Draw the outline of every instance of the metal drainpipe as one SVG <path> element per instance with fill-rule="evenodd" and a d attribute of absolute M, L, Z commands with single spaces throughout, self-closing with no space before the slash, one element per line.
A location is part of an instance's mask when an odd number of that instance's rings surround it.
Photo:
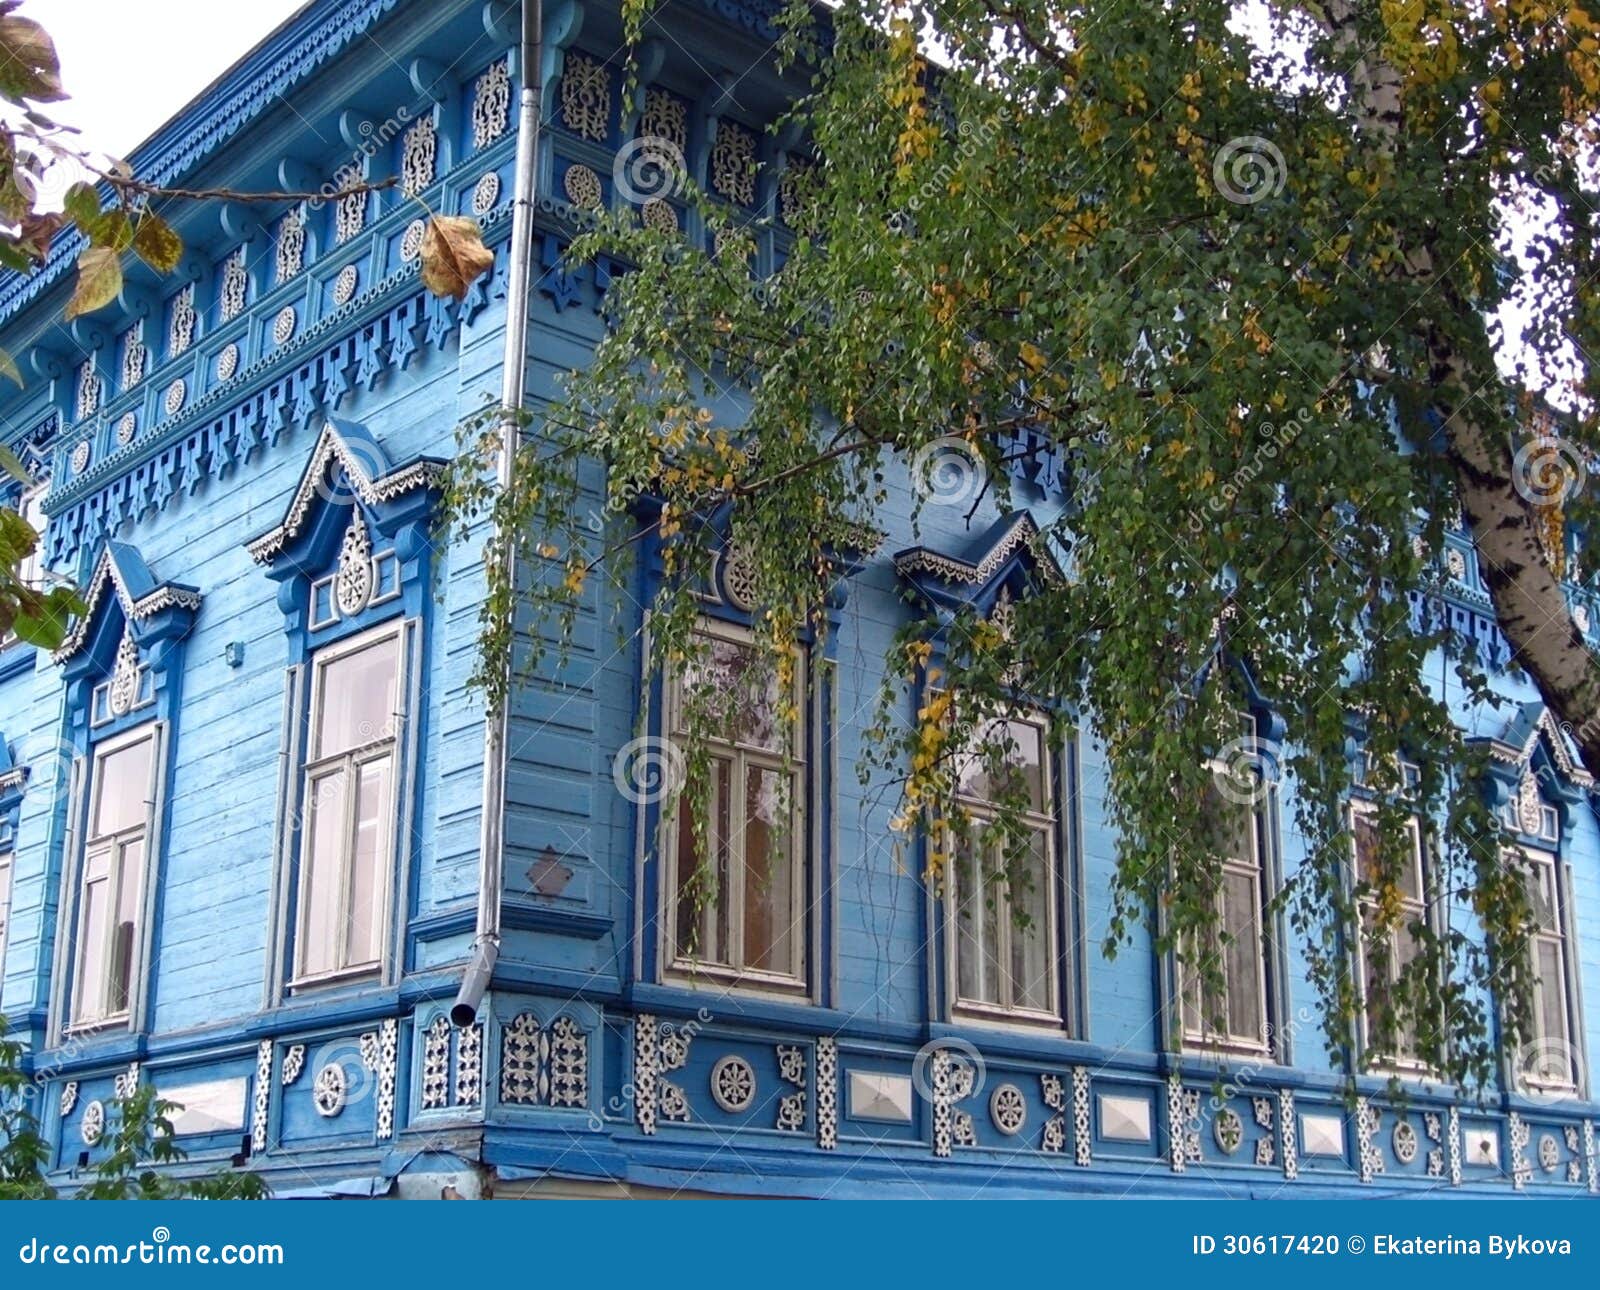
<path fill-rule="evenodd" d="M 543 0 L 523 0 L 519 52 L 522 85 L 519 107 L 501 401 L 504 412 L 496 477 L 502 492 L 509 487 L 519 439 L 518 415 L 524 407 L 533 232 L 537 186 L 537 164 L 542 94 Z M 508 715 L 508 699 L 487 712 L 484 731 L 483 787 L 476 933 L 469 962 L 450 1017 L 458 1027 L 472 1024 L 490 982 L 500 949 Z"/>

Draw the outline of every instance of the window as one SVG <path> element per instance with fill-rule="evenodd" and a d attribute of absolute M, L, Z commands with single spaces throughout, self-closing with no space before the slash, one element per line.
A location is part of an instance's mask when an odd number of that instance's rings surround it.
<path fill-rule="evenodd" d="M 1525 1088 L 1546 1093 L 1578 1093 L 1579 1049 L 1570 1007 L 1573 970 L 1564 914 L 1564 895 L 1561 870 L 1556 853 L 1528 848 L 1519 854 L 1526 866 L 1525 880 L 1533 924 L 1530 952 L 1536 978 L 1530 1032 L 1524 1044 L 1518 1073 Z"/>
<path fill-rule="evenodd" d="M 1266 988 L 1267 972 L 1262 926 L 1264 905 L 1263 868 L 1255 810 L 1250 805 L 1233 801 L 1218 790 L 1217 780 L 1229 771 L 1219 763 L 1206 790 L 1208 816 L 1224 860 L 1215 899 L 1218 936 L 1215 944 L 1190 949 L 1206 970 L 1179 970 L 1185 1047 L 1209 1051 L 1260 1054 L 1268 1051 Z"/>
<path fill-rule="evenodd" d="M 1395 994 L 1405 968 L 1425 950 L 1424 932 L 1429 920 L 1425 853 L 1419 821 L 1413 816 L 1406 823 L 1406 851 L 1398 882 L 1387 902 L 1392 904 L 1393 924 L 1386 933 L 1388 951 L 1380 957 L 1367 951 L 1365 933 L 1362 937 L 1360 982 L 1363 996 L 1366 1037 L 1376 1032 L 1380 1015 L 1396 1007 Z M 1376 815 L 1372 808 L 1357 804 L 1352 811 L 1352 833 L 1357 879 L 1374 887 L 1378 885 L 1379 832 Z M 1407 1018 L 1396 1030 L 1397 1050 L 1392 1053 L 1368 1053 L 1368 1064 L 1414 1070 L 1423 1068 L 1414 1019 Z M 1363 921 L 1377 917 L 1378 906 L 1371 893 L 1361 903 L 1360 914 Z"/>
<path fill-rule="evenodd" d="M 1058 973 L 1060 954 L 1057 913 L 1056 798 L 1044 723 L 1025 719 L 995 719 L 979 735 L 980 746 L 1003 749 L 1003 768 L 976 751 L 967 755 L 957 767 L 957 800 L 971 823 L 969 835 L 952 841 L 948 881 L 955 1008 L 973 1014 L 1059 1022 Z M 1001 798 L 1018 802 L 1022 839 L 1008 838 L 993 825 Z"/>
<path fill-rule="evenodd" d="M 686 708 L 710 713 L 716 732 L 709 740 L 708 801 L 701 830 L 696 828 L 696 805 L 687 793 L 680 795 L 669 832 L 667 890 L 670 905 L 671 965 L 677 971 L 712 974 L 789 991 L 805 986 L 807 835 L 803 797 L 805 784 L 803 720 L 784 721 L 778 679 L 762 665 L 747 633 L 706 620 L 699 633 L 708 652 L 690 666 L 673 687 L 669 709 L 675 734 L 683 734 Z M 792 708 L 799 713 L 806 690 L 805 656 L 798 648 L 794 656 Z"/>
<path fill-rule="evenodd" d="M 0 853 L 0 981 L 3 981 L 7 933 L 10 915 L 10 902 L 12 882 L 13 858 L 12 853 Z"/>
<path fill-rule="evenodd" d="M 94 752 L 89 801 L 89 817 L 79 881 L 75 964 L 71 1021 L 73 1028 L 88 1028 L 128 1019 L 139 960 L 144 901 L 144 880 L 154 793 L 156 736 L 146 727 L 125 738 L 110 741 Z"/>
<path fill-rule="evenodd" d="M 48 483 L 40 483 L 23 492 L 16 509 L 29 523 L 38 535 L 39 540 L 34 549 L 19 565 L 17 571 L 17 580 L 28 587 L 40 588 L 43 581 L 43 543 L 47 522 L 43 507 L 49 487 Z"/>
<path fill-rule="evenodd" d="M 386 939 L 394 846 L 395 789 L 402 653 L 400 628 L 391 626 L 324 650 L 313 661 L 307 759 L 303 772 L 301 839 L 293 983 L 303 984 L 375 973 L 381 969 Z"/>

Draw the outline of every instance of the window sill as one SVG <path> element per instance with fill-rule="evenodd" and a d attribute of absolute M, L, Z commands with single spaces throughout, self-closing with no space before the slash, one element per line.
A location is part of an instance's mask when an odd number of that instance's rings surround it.
<path fill-rule="evenodd" d="M 951 1010 L 950 1024 L 970 1024 L 1035 1034 L 1046 1033 L 1069 1037 L 1064 1019 L 1055 1013 L 1005 1009 L 980 1005 L 963 1001 L 957 1003 Z"/>

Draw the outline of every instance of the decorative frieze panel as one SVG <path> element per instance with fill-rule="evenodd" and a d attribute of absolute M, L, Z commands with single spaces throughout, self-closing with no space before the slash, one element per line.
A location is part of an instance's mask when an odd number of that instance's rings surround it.
<path fill-rule="evenodd" d="M 369 198 L 368 192 L 360 188 L 342 194 L 335 202 L 335 243 L 342 245 L 360 234 L 365 227 Z"/>
<path fill-rule="evenodd" d="M 1424 1134 L 1428 1144 L 1426 1158 L 1426 1173 L 1429 1178 L 1444 1178 L 1446 1155 L 1444 1145 L 1443 1119 L 1438 1111 L 1428 1111 L 1423 1113 Z"/>
<path fill-rule="evenodd" d="M 1293 1090 L 1281 1089 L 1278 1095 L 1278 1119 L 1280 1152 L 1284 1177 L 1292 1181 L 1298 1177 L 1298 1124 Z"/>
<path fill-rule="evenodd" d="M 121 386 L 123 390 L 131 389 L 140 383 L 144 377 L 147 357 L 147 349 L 136 325 L 123 334 L 121 345 Z"/>
<path fill-rule="evenodd" d="M 685 1123 L 692 1118 L 689 1101 L 683 1087 L 665 1078 L 665 1074 L 683 1069 L 687 1064 L 694 1034 L 686 1027 L 662 1023 L 658 1046 L 659 1070 L 657 1081 L 658 1111 L 661 1118 Z"/>
<path fill-rule="evenodd" d="M 1168 1156 L 1173 1173 L 1184 1173 L 1188 1164 L 1200 1162 L 1202 1155 L 1200 1128 L 1200 1091 L 1184 1088 L 1179 1077 L 1175 1075 L 1168 1080 L 1167 1104 Z"/>
<path fill-rule="evenodd" d="M 512 90 L 509 61 L 502 59 L 489 67 L 476 83 L 470 111 L 473 147 L 480 150 L 504 135 L 508 128 Z"/>
<path fill-rule="evenodd" d="M 296 1083 L 304 1069 L 306 1053 L 306 1044 L 297 1043 L 289 1046 L 285 1052 L 280 1078 L 281 1085 L 288 1088 Z"/>
<path fill-rule="evenodd" d="M 1509 1137 L 1511 1160 L 1511 1175 L 1514 1189 L 1522 1191 L 1531 1179 L 1532 1171 L 1527 1156 L 1527 1151 L 1530 1141 L 1530 1130 L 1526 1121 L 1515 1111 L 1509 1114 Z"/>
<path fill-rule="evenodd" d="M 817 1106 L 817 1144 L 821 1150 L 834 1150 L 837 1144 L 838 1096 L 839 1078 L 837 1044 L 833 1038 L 824 1036 L 817 1040 L 816 1052 Z"/>
<path fill-rule="evenodd" d="M 659 1053 L 658 1034 L 656 1018 L 650 1014 L 639 1014 L 634 1021 L 634 1057 L 633 1090 L 636 1124 L 643 1134 L 654 1135 L 657 1123 L 656 1101 Z"/>
<path fill-rule="evenodd" d="M 1447 1148 L 1449 1179 L 1452 1186 L 1460 1186 L 1462 1179 L 1462 1165 L 1461 1128 L 1458 1108 L 1453 1106 L 1449 1109 L 1448 1120 L 1448 1144 Z"/>
<path fill-rule="evenodd" d="M 751 206 L 755 200 L 756 158 L 756 136 L 748 129 L 734 121 L 724 119 L 717 122 L 715 137 L 710 159 L 710 179 L 712 189 L 718 194 L 740 205 Z"/>
<path fill-rule="evenodd" d="M 933 1098 L 934 1156 L 948 1159 L 955 1145 L 976 1146 L 976 1132 L 971 1113 L 959 1108 L 957 1104 L 972 1095 L 976 1081 L 976 1071 L 972 1064 L 944 1047 L 939 1047 L 932 1054 L 929 1065 Z"/>
<path fill-rule="evenodd" d="M 84 361 L 79 367 L 76 387 L 75 410 L 76 419 L 83 420 L 93 416 L 100 409 L 102 385 L 92 358 Z"/>
<path fill-rule="evenodd" d="M 223 261 L 218 297 L 219 319 L 224 322 L 232 320 L 243 313 L 247 305 L 248 277 L 245 246 L 240 246 Z"/>
<path fill-rule="evenodd" d="M 384 1021 L 380 1028 L 378 1044 L 376 1135 L 379 1140 L 387 1140 L 393 1137 L 395 1117 L 398 1040 L 398 1020 L 391 1018 Z"/>
<path fill-rule="evenodd" d="M 441 1013 L 431 1023 L 424 1034 L 423 1052 L 421 1106 L 424 1110 L 442 1108 L 448 1105 L 448 1094 L 451 1040 L 449 1019 Z"/>
<path fill-rule="evenodd" d="M 297 208 L 285 214 L 279 222 L 275 244 L 275 281 L 279 284 L 287 282 L 299 274 L 304 265 L 305 233 L 304 217 Z"/>
<path fill-rule="evenodd" d="M 1356 1123 L 1358 1150 L 1358 1166 L 1360 1181 L 1369 1184 L 1377 1174 L 1384 1172 L 1385 1165 L 1382 1153 L 1374 1143 L 1381 1120 L 1381 1113 L 1372 1106 L 1366 1097 L 1357 1098 L 1356 1113 Z"/>
<path fill-rule="evenodd" d="M 76 1080 L 66 1082 L 62 1087 L 59 1098 L 59 1113 L 64 1118 L 72 1113 L 76 1106 L 79 1093 L 79 1084 Z"/>
<path fill-rule="evenodd" d="M 564 124 L 575 134 L 595 142 L 603 141 L 607 137 L 611 112 L 611 85 L 609 72 L 602 62 L 575 51 L 568 51 L 563 65 L 560 88 L 561 111 Z"/>
<path fill-rule="evenodd" d="M 776 1122 L 779 1131 L 800 1132 L 805 1127 L 807 1066 L 805 1049 L 799 1046 L 777 1045 L 776 1052 L 780 1080 L 793 1091 L 780 1093 Z"/>
<path fill-rule="evenodd" d="M 273 1054 L 273 1042 L 269 1039 L 263 1039 L 258 1043 L 257 1064 L 252 1093 L 252 1119 L 251 1138 L 252 1150 L 258 1153 L 266 1150 L 269 1119 Z"/>
<path fill-rule="evenodd" d="M 1044 1122 L 1040 1146 L 1043 1152 L 1058 1154 L 1064 1151 L 1066 1140 L 1066 1096 L 1065 1087 L 1060 1076 L 1049 1072 L 1040 1075 L 1040 1085 L 1041 1099 L 1049 1113 Z"/>
<path fill-rule="evenodd" d="M 189 282 L 173 298 L 169 317 L 168 340 L 168 355 L 175 358 L 187 351 L 192 344 L 196 319 L 194 304 L 194 284 Z"/>
<path fill-rule="evenodd" d="M 423 116 L 407 129 L 402 138 L 401 187 L 404 196 L 413 197 L 430 187 L 435 180 L 437 163 L 437 132 L 432 114 Z"/>
<path fill-rule="evenodd" d="M 581 1109 L 588 1105 L 588 1038 L 586 1032 L 568 1016 L 560 1016 L 546 1030 L 532 1011 L 518 1014 L 503 1030 L 501 1050 L 501 1102 L 509 1105 L 546 1106 Z"/>
<path fill-rule="evenodd" d="M 647 150 L 655 163 L 677 167 L 683 165 L 688 142 L 687 113 L 686 103 L 663 89 L 651 88 L 646 90 L 643 109 L 638 126 L 638 137 L 649 142 Z"/>
<path fill-rule="evenodd" d="M 482 1068 L 483 1028 L 482 1023 L 474 1023 L 457 1031 L 456 1052 L 456 1068 L 454 1096 L 457 1107 L 475 1107 L 482 1101 Z"/>
<path fill-rule="evenodd" d="M 1090 1075 L 1087 1067 L 1077 1066 L 1072 1069 L 1074 1152 L 1075 1164 L 1080 1167 L 1089 1167 L 1092 1159 L 1092 1137 L 1090 1117 Z"/>

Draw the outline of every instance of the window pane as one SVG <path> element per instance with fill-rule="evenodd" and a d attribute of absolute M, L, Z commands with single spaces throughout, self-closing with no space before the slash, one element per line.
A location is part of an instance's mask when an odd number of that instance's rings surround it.
<path fill-rule="evenodd" d="M 319 759 L 394 737 L 396 716 L 399 636 L 392 636 L 351 654 L 336 659 L 318 669 L 321 726 L 315 734 L 315 758 Z"/>
<path fill-rule="evenodd" d="M 307 792 L 307 845 L 302 876 L 299 956 L 302 975 L 315 975 L 337 968 L 337 934 L 341 912 L 340 867 L 347 784 L 345 770 L 341 767 L 311 780 Z"/>
<path fill-rule="evenodd" d="M 1262 943 L 1255 883 L 1249 875 L 1230 871 L 1225 876 L 1225 913 L 1227 929 L 1234 939 L 1226 946 L 1227 1018 L 1228 1033 L 1234 1038 L 1255 1041 L 1264 1033 L 1264 1014 L 1261 993 L 1261 969 Z"/>
<path fill-rule="evenodd" d="M 715 733 L 731 742 L 741 742 L 781 752 L 784 732 L 778 719 L 779 697 L 776 676 L 751 646 L 714 636 L 701 635 L 708 648 L 708 656 L 696 659 L 688 670 L 684 683 L 686 693 L 694 696 L 694 703 L 708 705 L 720 728 Z"/>
<path fill-rule="evenodd" d="M 744 843 L 744 966 L 781 973 L 795 971 L 794 947 L 799 936 L 793 897 L 793 852 L 796 840 L 787 815 L 792 790 L 785 786 L 785 777 L 771 769 L 751 766 L 746 768 Z"/>
<path fill-rule="evenodd" d="M 1028 871 L 1008 888 L 1012 920 L 1010 925 L 1012 1002 L 1015 1007 L 1044 1011 L 1052 1010 L 1054 962 L 1050 934 L 1050 886 L 1045 834 L 1034 832 L 1031 838 Z M 1019 922 L 1019 913 L 1026 922 Z"/>
<path fill-rule="evenodd" d="M 1538 1007 L 1535 1022 L 1537 1038 L 1553 1046 L 1557 1043 L 1564 1044 L 1567 1039 L 1564 1000 L 1565 987 L 1561 945 L 1556 940 L 1541 938 L 1535 944 L 1535 966 L 1539 981 L 1537 992 Z"/>
<path fill-rule="evenodd" d="M 1560 927 L 1554 881 L 1554 867 L 1547 862 L 1530 860 L 1525 884 L 1531 912 L 1536 924 L 1540 929 L 1554 932 L 1559 931 Z"/>
<path fill-rule="evenodd" d="M 998 893 L 1003 886 L 992 871 L 991 851 L 975 838 L 957 844 L 953 858 L 953 895 L 956 901 L 958 989 L 959 998 L 975 1002 L 1001 1005 L 1005 1002 L 1000 993 L 1001 971 L 999 938 L 1003 899 Z"/>
<path fill-rule="evenodd" d="M 153 739 L 144 738 L 115 750 L 101 757 L 96 768 L 96 808 L 90 836 L 98 838 L 145 824 L 151 785 L 151 754 Z"/>
<path fill-rule="evenodd" d="M 93 866 L 102 875 L 97 878 L 86 878 L 82 893 L 82 906 L 78 921 L 78 965 L 75 987 L 74 1021 L 93 1021 L 104 1014 L 102 1006 L 108 927 L 110 884 L 105 874 L 109 872 L 109 848 L 95 856 Z"/>
<path fill-rule="evenodd" d="M 116 923 L 112 933 L 107 994 L 107 1012 L 123 1012 L 129 1006 L 142 898 L 142 882 L 144 851 L 142 840 L 134 840 L 122 847 L 118 877 L 118 906 Z"/>
<path fill-rule="evenodd" d="M 1021 790 L 1026 808 L 1036 813 L 1046 813 L 1050 808 L 1045 774 L 1042 731 L 1031 723 L 1021 721 L 993 720 L 974 732 L 971 748 L 960 758 L 956 769 L 958 794 L 982 802 L 995 802 L 1004 792 Z M 1002 767 L 994 768 L 991 761 L 998 749 L 1003 757 Z"/>
<path fill-rule="evenodd" d="M 685 796 L 678 803 L 676 929 L 678 958 L 729 966 L 727 851 L 730 830 L 731 762 L 719 759 L 712 762 L 706 842 L 712 856 L 709 861 L 703 856 L 694 829 L 694 806 Z"/>
<path fill-rule="evenodd" d="M 363 764 L 357 770 L 355 834 L 350 879 L 350 898 L 347 929 L 348 950 L 344 967 L 377 962 L 381 956 L 386 901 L 384 875 L 388 859 L 386 843 L 387 829 L 386 811 L 391 760 L 384 758 Z"/>

